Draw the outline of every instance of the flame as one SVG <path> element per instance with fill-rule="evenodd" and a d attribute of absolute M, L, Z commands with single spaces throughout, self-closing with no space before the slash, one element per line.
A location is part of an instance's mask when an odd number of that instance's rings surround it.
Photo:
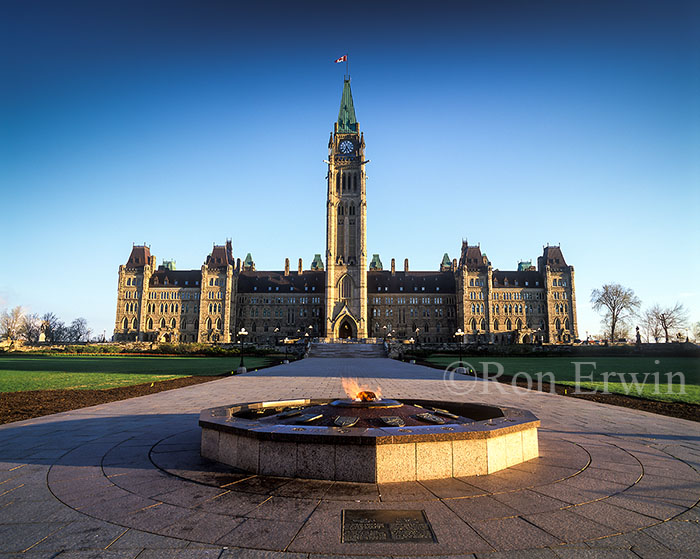
<path fill-rule="evenodd" d="M 381 390 L 379 386 L 373 387 L 365 383 L 360 384 L 357 379 L 345 378 L 341 379 L 343 389 L 349 398 L 356 401 L 382 400 L 382 395 Z M 373 394 L 375 397 L 371 399 L 370 394 Z"/>

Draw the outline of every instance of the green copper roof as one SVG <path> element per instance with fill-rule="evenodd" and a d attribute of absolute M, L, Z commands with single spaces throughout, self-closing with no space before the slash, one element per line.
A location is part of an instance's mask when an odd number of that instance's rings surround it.
<path fill-rule="evenodd" d="M 350 79 L 345 79 L 338 119 L 338 132 L 343 133 L 357 132 L 357 123 L 350 85 Z"/>
<path fill-rule="evenodd" d="M 323 271 L 324 267 L 322 259 L 320 254 L 315 254 L 314 258 L 311 265 L 311 270 Z"/>
<path fill-rule="evenodd" d="M 370 263 L 370 270 L 374 270 L 381 271 L 383 270 L 383 265 L 380 258 L 379 254 L 373 254 L 373 257 L 371 262 Z"/>
<path fill-rule="evenodd" d="M 451 266 L 451 261 L 447 252 L 444 255 L 441 263 L 442 265 Z"/>

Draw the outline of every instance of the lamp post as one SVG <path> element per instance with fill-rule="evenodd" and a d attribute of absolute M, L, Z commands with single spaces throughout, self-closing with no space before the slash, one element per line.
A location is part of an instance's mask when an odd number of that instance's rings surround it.
<path fill-rule="evenodd" d="M 309 325 L 308 327 L 308 331 L 307 333 L 310 339 L 313 338 L 313 325 Z"/>
<path fill-rule="evenodd" d="M 278 334 L 280 330 L 279 327 L 275 327 L 273 331 L 275 342 L 275 351 L 277 346 L 279 342 L 278 338 Z"/>
<path fill-rule="evenodd" d="M 243 326 L 238 333 L 238 337 L 241 344 L 241 350 L 240 348 L 241 357 L 239 366 L 237 372 L 239 374 L 247 372 L 244 362 L 244 343 L 245 337 L 248 333 Z"/>
<path fill-rule="evenodd" d="M 383 332 L 383 336 L 385 342 L 386 341 L 387 333 L 387 327 L 385 324 L 382 328 Z"/>
<path fill-rule="evenodd" d="M 459 346 L 459 360 L 458 367 L 462 367 L 462 344 L 463 338 L 465 334 L 460 328 L 455 332 L 454 336 L 457 337 Z"/>
<path fill-rule="evenodd" d="M 415 347 L 415 339 L 412 337 L 407 340 L 409 344 L 411 344 L 414 349 Z M 409 362 L 413 364 L 415 364 L 415 359 L 411 359 Z"/>
<path fill-rule="evenodd" d="M 420 328 L 416 328 L 415 331 L 415 342 L 416 348 L 419 348 L 419 338 Z"/>
<path fill-rule="evenodd" d="M 286 336 L 283 342 L 285 347 L 285 358 L 284 363 L 287 364 L 289 363 L 288 356 L 288 346 L 289 340 Z"/>

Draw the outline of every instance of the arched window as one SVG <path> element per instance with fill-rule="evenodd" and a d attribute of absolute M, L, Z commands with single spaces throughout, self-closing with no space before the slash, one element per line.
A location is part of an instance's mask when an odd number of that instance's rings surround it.
<path fill-rule="evenodd" d="M 516 323 L 516 329 L 518 329 L 518 330 L 522 329 L 522 323 L 521 319 L 518 319 Z"/>
<path fill-rule="evenodd" d="M 166 325 L 164 317 L 160 319 L 159 327 L 161 328 L 165 328 Z"/>
<path fill-rule="evenodd" d="M 176 319 L 174 318 L 172 318 L 170 322 L 170 327 L 174 329 L 176 328 Z"/>
<path fill-rule="evenodd" d="M 216 323 L 216 328 L 217 330 L 221 330 L 222 328 L 222 323 L 220 318 L 217 318 Z"/>
<path fill-rule="evenodd" d="M 206 321 L 206 329 L 209 330 L 211 329 L 212 325 L 212 321 L 210 317 L 208 317 Z"/>
<path fill-rule="evenodd" d="M 569 319 L 567 318 L 565 318 L 564 323 L 564 328 L 565 330 L 569 330 L 570 328 L 569 323 Z"/>
<path fill-rule="evenodd" d="M 126 317 L 124 317 L 122 321 L 122 328 L 125 330 L 129 329 L 128 328 L 128 321 Z"/>
<path fill-rule="evenodd" d="M 253 322 L 251 328 L 251 332 L 256 332 L 257 330 L 257 326 L 256 322 Z"/>
<path fill-rule="evenodd" d="M 183 317 L 181 320 L 181 327 L 180 325 L 181 330 L 185 330 L 187 327 L 187 319 Z"/>
<path fill-rule="evenodd" d="M 340 295 L 341 299 L 346 300 L 350 300 L 352 297 L 352 280 L 349 275 L 345 275 L 341 280 L 340 285 Z"/>
<path fill-rule="evenodd" d="M 425 323 L 424 326 L 424 333 L 428 333 L 429 331 L 429 323 Z"/>
<path fill-rule="evenodd" d="M 556 330 L 560 330 L 561 328 L 561 322 L 559 318 L 556 318 L 555 323 L 555 328 Z"/>
<path fill-rule="evenodd" d="M 221 303 L 220 302 L 217 306 L 217 312 L 219 312 L 220 313 L 222 309 Z"/>
<path fill-rule="evenodd" d="M 474 280 L 472 279 L 469 280 L 469 285 L 472 286 L 474 286 Z"/>
<path fill-rule="evenodd" d="M 472 314 L 475 313 L 475 306 L 472 302 L 471 307 L 471 312 Z"/>
<path fill-rule="evenodd" d="M 471 331 L 475 331 L 476 329 L 476 322 L 474 318 L 471 318 L 469 322 L 469 328 Z"/>
<path fill-rule="evenodd" d="M 199 329 L 199 322 L 197 317 L 194 322 L 194 329 L 197 330 Z"/>
<path fill-rule="evenodd" d="M 134 317 L 132 321 L 132 329 L 136 330 L 138 326 L 138 321 L 136 317 Z"/>
<path fill-rule="evenodd" d="M 147 320 L 147 330 L 152 330 L 153 328 L 153 320 L 150 316 Z"/>
<path fill-rule="evenodd" d="M 494 331 L 497 331 L 499 328 L 499 323 L 497 319 L 495 319 L 494 322 Z"/>
<path fill-rule="evenodd" d="M 486 324 L 484 319 L 482 318 L 479 326 L 480 330 L 486 330 Z"/>
<path fill-rule="evenodd" d="M 507 319 L 506 322 L 506 330 L 512 330 L 512 323 L 510 319 Z"/>

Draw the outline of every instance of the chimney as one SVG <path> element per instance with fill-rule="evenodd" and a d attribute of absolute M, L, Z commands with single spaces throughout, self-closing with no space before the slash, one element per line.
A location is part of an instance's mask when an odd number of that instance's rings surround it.
<path fill-rule="evenodd" d="M 241 262 L 240 258 L 237 258 L 236 261 L 236 273 L 240 273 L 241 269 Z"/>
<path fill-rule="evenodd" d="M 407 257 L 404 261 L 404 272 L 408 272 L 409 270 L 409 261 Z"/>
<path fill-rule="evenodd" d="M 285 258 L 284 276 L 288 276 L 290 271 L 290 263 L 289 258 Z"/>
<path fill-rule="evenodd" d="M 457 269 L 457 260 L 455 257 L 452 262 L 452 270 L 454 273 Z"/>
<path fill-rule="evenodd" d="M 298 269 L 298 273 L 301 274 L 303 273 L 303 267 L 302 258 L 299 258 Z"/>
<path fill-rule="evenodd" d="M 391 272 L 392 276 L 395 275 L 395 260 L 393 257 L 391 260 Z"/>

